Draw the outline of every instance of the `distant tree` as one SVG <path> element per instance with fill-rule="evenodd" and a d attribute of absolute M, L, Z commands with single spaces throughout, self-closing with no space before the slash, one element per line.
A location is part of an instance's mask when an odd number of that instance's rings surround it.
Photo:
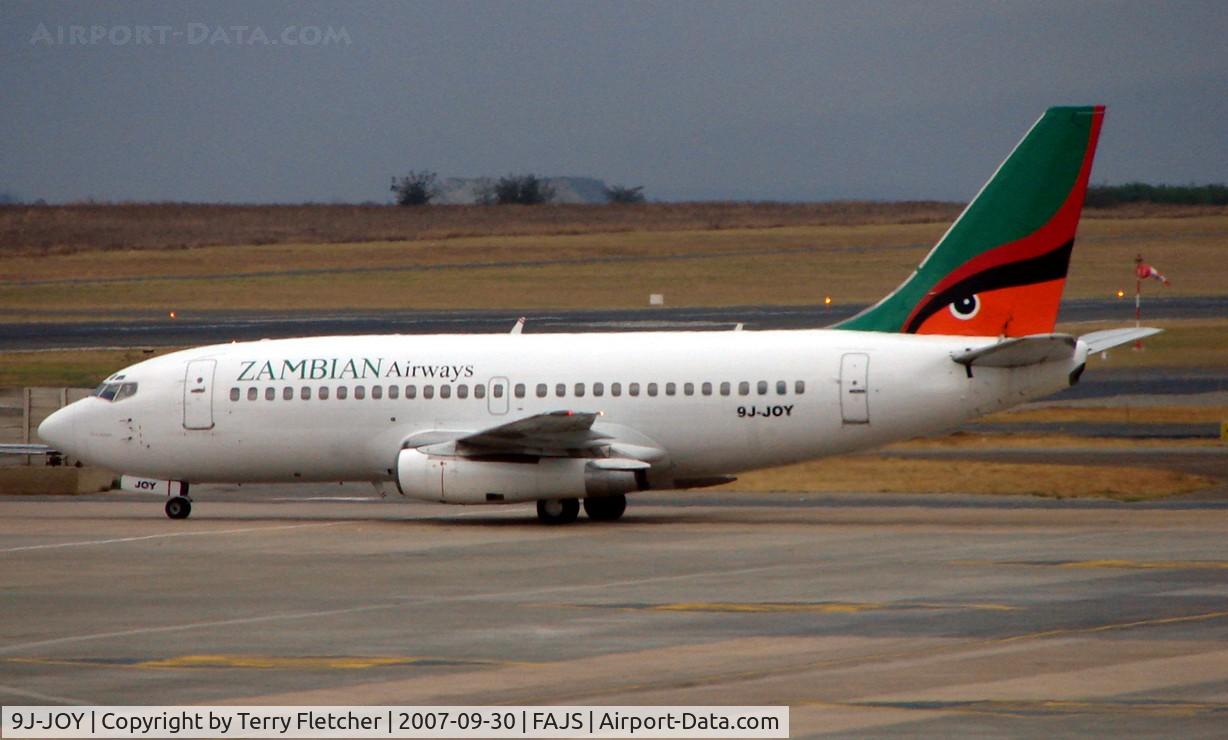
<path fill-rule="evenodd" d="M 532 205 L 543 204 L 552 201 L 556 194 L 555 189 L 547 183 L 545 179 L 540 178 L 533 174 L 518 175 L 511 174 L 501 178 L 493 186 L 494 199 L 497 204 L 511 204 Z"/>
<path fill-rule="evenodd" d="M 615 185 L 605 188 L 605 195 L 608 202 L 612 204 L 637 204 L 645 202 L 645 197 L 643 193 L 643 186 L 627 187 L 620 185 Z"/>
<path fill-rule="evenodd" d="M 496 186 L 494 182 L 490 178 L 482 177 L 477 179 L 473 187 L 474 201 L 477 205 L 493 205 L 497 203 Z"/>
<path fill-rule="evenodd" d="M 1217 184 L 1177 186 L 1169 185 L 1155 185 L 1139 182 L 1133 182 L 1120 185 L 1102 185 L 1088 187 L 1085 204 L 1090 207 L 1110 207 L 1124 204 L 1144 202 L 1190 205 L 1228 205 L 1228 185 Z"/>
<path fill-rule="evenodd" d="M 432 199 L 438 195 L 437 176 L 435 172 L 423 170 L 424 171 L 410 171 L 406 176 L 399 178 L 393 177 L 390 189 L 395 195 L 398 205 L 407 206 L 418 206 L 429 205 Z"/>

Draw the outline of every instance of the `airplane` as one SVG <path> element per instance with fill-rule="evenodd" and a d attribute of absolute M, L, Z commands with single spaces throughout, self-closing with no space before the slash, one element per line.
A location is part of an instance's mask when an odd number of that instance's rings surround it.
<path fill-rule="evenodd" d="M 856 451 L 955 428 L 970 419 L 1043 397 L 1078 382 L 1090 355 L 1158 332 L 1149 328 L 1110 329 L 1077 337 L 1053 332 L 1104 113 L 1104 106 L 1053 107 L 1043 114 L 911 275 L 894 292 L 855 316 L 826 329 L 542 334 L 514 332 L 494 335 L 327 336 L 222 344 L 179 351 L 135 364 L 108 377 L 93 394 L 50 415 L 37 430 L 50 447 L 81 461 L 123 473 L 122 489 L 164 493 L 166 516 L 181 520 L 191 513 L 190 485 L 206 483 L 369 482 L 383 495 L 457 504 L 536 504 L 541 523 L 573 523 L 582 507 L 591 521 L 617 521 L 626 509 L 627 495 L 644 490 L 697 488 L 731 482 L 739 472 Z"/>

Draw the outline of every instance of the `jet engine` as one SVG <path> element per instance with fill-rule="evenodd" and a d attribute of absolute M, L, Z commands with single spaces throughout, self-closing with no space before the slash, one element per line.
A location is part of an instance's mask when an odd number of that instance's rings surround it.
<path fill-rule="evenodd" d="M 458 504 L 514 503 L 546 499 L 610 496 L 642 490 L 648 487 L 646 474 L 650 464 L 639 460 L 616 458 L 581 458 L 498 456 L 475 458 L 430 455 L 415 449 L 404 449 L 399 454 L 397 462 L 397 484 L 402 494 L 412 498 Z"/>

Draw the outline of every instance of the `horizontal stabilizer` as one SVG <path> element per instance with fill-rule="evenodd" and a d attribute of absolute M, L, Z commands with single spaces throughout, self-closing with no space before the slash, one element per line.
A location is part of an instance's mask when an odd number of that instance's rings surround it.
<path fill-rule="evenodd" d="M 952 359 L 957 363 L 967 366 L 1010 368 L 1019 367 L 1066 359 L 1072 356 L 1076 345 L 1076 340 L 1073 336 L 1062 334 L 1042 334 L 1007 339 L 985 347 L 953 354 Z"/>
<path fill-rule="evenodd" d="M 1129 327 L 1098 331 L 1083 335 L 1078 338 L 1087 345 L 1089 354 L 1101 352 L 1123 344 L 1139 340 L 1160 333 L 1162 329 L 1147 327 Z"/>

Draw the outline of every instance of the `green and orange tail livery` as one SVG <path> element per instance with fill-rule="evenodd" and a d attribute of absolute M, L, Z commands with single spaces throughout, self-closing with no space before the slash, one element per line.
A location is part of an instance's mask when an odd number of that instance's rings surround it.
<path fill-rule="evenodd" d="M 1104 106 L 1052 107 L 1036 123 L 906 282 L 882 301 L 832 328 L 851 330 L 928 334 L 1013 337 L 1053 332 L 1104 113 Z"/>

